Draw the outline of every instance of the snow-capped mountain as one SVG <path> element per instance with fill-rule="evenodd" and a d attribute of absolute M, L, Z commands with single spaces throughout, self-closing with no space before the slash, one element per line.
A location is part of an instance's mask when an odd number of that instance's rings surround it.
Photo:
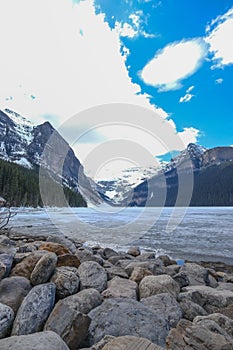
<path fill-rule="evenodd" d="M 86 177 L 82 166 L 69 145 L 48 121 L 40 125 L 35 126 L 25 118 L 9 109 L 5 109 L 4 111 L 0 111 L 0 158 L 30 168 L 34 168 L 41 165 L 49 174 L 54 180 L 62 179 L 63 184 L 77 192 L 81 193 L 88 203 L 97 204 L 102 203 L 102 198 L 95 189 L 95 185 L 92 180 Z M 44 148 L 47 147 L 46 157 L 43 156 Z"/>
<path fill-rule="evenodd" d="M 97 187 L 99 192 L 104 196 L 110 199 L 113 204 L 118 205 L 121 203 L 131 190 L 142 182 L 149 178 L 153 176 L 158 172 L 160 168 L 155 166 L 148 167 L 132 167 L 122 170 L 121 174 L 109 180 L 104 180 L 106 179 L 96 181 Z"/>

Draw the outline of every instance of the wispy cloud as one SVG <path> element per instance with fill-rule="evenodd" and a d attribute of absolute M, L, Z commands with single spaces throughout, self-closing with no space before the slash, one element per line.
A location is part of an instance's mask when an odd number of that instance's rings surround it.
<path fill-rule="evenodd" d="M 224 78 L 219 78 L 215 80 L 215 83 L 218 84 L 222 84 L 224 80 L 222 79 Z"/>
<path fill-rule="evenodd" d="M 134 12 L 129 15 L 128 20 L 127 22 L 122 22 L 116 21 L 115 25 L 115 29 L 119 34 L 122 37 L 127 37 L 132 38 L 137 36 L 141 36 L 147 38 L 153 38 L 157 35 L 150 33 L 149 33 L 143 28 L 144 20 L 142 19 L 144 15 L 143 11 L 139 10 L 135 12 Z"/>
<path fill-rule="evenodd" d="M 168 45 L 162 50 L 157 52 L 152 60 L 147 63 L 147 64 L 140 73 L 141 79 L 147 84 L 156 87 L 161 91 L 176 90 L 182 87 L 182 81 L 196 72 L 201 65 L 204 58 L 207 52 L 207 47 L 203 39 L 199 38 L 195 38 L 195 39 L 172 43 Z"/>
<path fill-rule="evenodd" d="M 178 100 L 180 101 L 178 102 L 182 103 L 189 102 L 195 95 L 190 93 L 194 88 L 194 86 L 190 86 L 186 91 L 186 94 Z"/>
<path fill-rule="evenodd" d="M 210 25 L 207 26 L 206 30 L 207 34 L 206 41 L 210 46 L 209 50 L 213 56 L 212 58 L 214 63 L 212 69 L 218 68 L 222 68 L 227 65 L 233 64 L 233 48 L 232 44 L 233 32 L 233 6 L 230 10 L 223 15 L 218 17 L 212 21 Z"/>

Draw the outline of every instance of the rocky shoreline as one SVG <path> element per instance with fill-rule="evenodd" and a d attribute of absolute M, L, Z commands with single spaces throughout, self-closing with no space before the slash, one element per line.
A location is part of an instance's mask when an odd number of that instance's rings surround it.
<path fill-rule="evenodd" d="M 233 266 L 217 263 L 204 263 L 186 262 L 181 266 L 167 256 L 156 257 L 153 252 L 142 253 L 138 247 L 131 247 L 128 252 L 117 252 L 112 249 L 98 246 L 87 247 L 81 242 L 69 239 L 61 235 L 53 235 L 23 236 L 12 231 L 0 233 L 0 350 L 7 350 L 56 350 L 127 350 L 193 350 L 227 350 L 233 349 Z"/>

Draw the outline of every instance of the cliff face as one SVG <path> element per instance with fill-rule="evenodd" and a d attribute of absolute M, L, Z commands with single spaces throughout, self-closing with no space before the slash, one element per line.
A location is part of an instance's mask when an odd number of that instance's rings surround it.
<path fill-rule="evenodd" d="M 75 155 L 71 147 L 53 127 L 48 121 L 38 126 L 34 126 L 25 118 L 10 110 L 0 111 L 0 158 L 23 166 L 32 169 L 41 165 L 47 171 L 47 175 L 71 189 L 83 195 L 88 203 L 99 204 L 103 201 L 95 189 L 95 185 L 90 179 L 85 176 L 83 167 Z"/>
<path fill-rule="evenodd" d="M 231 147 L 218 147 L 207 150 L 202 156 L 202 160 L 201 165 L 203 167 L 205 167 L 213 165 L 217 165 L 223 162 L 230 161 L 232 161 L 233 159 L 233 148 Z"/>

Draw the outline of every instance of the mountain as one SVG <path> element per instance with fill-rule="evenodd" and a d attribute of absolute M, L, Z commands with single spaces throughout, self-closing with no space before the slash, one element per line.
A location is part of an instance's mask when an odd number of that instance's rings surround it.
<path fill-rule="evenodd" d="M 187 148 L 160 170 L 156 175 L 140 184 L 133 189 L 127 199 L 124 200 L 121 205 L 128 206 L 174 206 L 178 202 L 180 206 L 184 205 L 197 206 L 229 206 L 233 205 L 233 147 L 218 147 L 210 149 L 206 149 L 200 146 L 191 143 Z M 193 179 L 193 191 L 189 193 L 192 183 Z"/>
<path fill-rule="evenodd" d="M 54 181 L 61 184 L 75 192 L 81 194 L 89 204 L 98 204 L 102 203 L 102 199 L 95 189 L 95 185 L 93 181 L 85 176 L 83 168 L 70 146 L 54 128 L 48 121 L 40 125 L 35 126 L 25 118 L 9 109 L 5 109 L 4 111 L 0 111 L 0 158 L 5 161 L 12 162 L 30 169 L 38 170 L 40 164 L 43 171 L 43 179 L 51 179 L 52 188 Z M 50 184 L 45 181 L 42 182 L 47 185 L 49 190 Z"/>

